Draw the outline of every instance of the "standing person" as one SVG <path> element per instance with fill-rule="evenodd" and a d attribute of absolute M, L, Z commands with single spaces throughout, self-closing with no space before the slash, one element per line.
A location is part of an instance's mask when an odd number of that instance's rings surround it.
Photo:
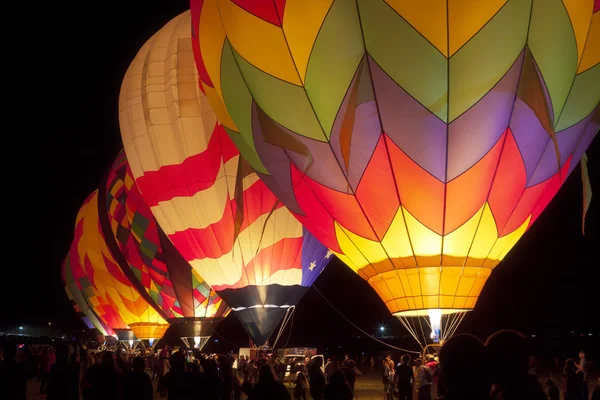
<path fill-rule="evenodd" d="M 412 398 L 414 375 L 413 370 L 411 366 L 411 356 L 407 354 L 404 354 L 401 359 L 401 361 L 395 369 L 394 380 L 395 391 L 398 392 L 398 396 L 399 400 L 412 400 Z"/>
<path fill-rule="evenodd" d="M 53 348 L 48 346 L 43 349 L 40 359 L 40 369 L 39 369 L 41 381 L 40 392 L 38 393 L 42 394 L 45 393 L 46 385 L 51 369 L 52 365 L 56 362 L 56 357 Z"/>
<path fill-rule="evenodd" d="M 345 378 L 343 372 L 338 370 L 333 373 L 330 380 L 326 386 L 324 392 L 324 400 L 353 400 L 354 395 Z"/>
<path fill-rule="evenodd" d="M 125 379 L 125 383 L 123 392 L 124 396 L 123 395 L 124 400 L 153 400 L 153 390 L 151 378 L 145 371 L 145 360 L 141 357 L 134 357 L 132 364 L 132 371 L 128 373 L 127 377 Z"/>
<path fill-rule="evenodd" d="M 341 370 L 344 374 L 349 385 L 354 393 L 355 388 L 355 384 L 357 376 L 360 375 L 360 372 L 356 367 L 354 360 L 348 360 L 346 364 L 341 368 Z"/>
<path fill-rule="evenodd" d="M 165 348 L 160 351 L 158 365 L 158 378 L 157 391 L 160 395 L 162 397 L 166 396 L 166 389 L 164 385 L 164 376 L 169 372 L 170 368 L 169 355 L 170 357 L 169 351 L 165 345 Z"/>
<path fill-rule="evenodd" d="M 591 400 L 600 400 L 600 379 L 598 379 L 598 384 L 595 388 L 593 392 Z"/>
<path fill-rule="evenodd" d="M 300 364 L 298 373 L 296 377 L 294 391 L 294 399 L 301 400 L 307 400 L 306 392 L 308 387 L 308 381 L 305 373 L 306 367 L 302 364 Z"/>
<path fill-rule="evenodd" d="M 277 377 L 280 382 L 284 382 L 285 377 L 286 367 L 285 363 L 281 362 L 279 358 L 275 359 L 275 364 L 274 369 L 277 375 Z"/>
<path fill-rule="evenodd" d="M 285 386 L 277 380 L 272 368 L 268 363 L 261 366 L 258 372 L 258 380 L 253 390 L 247 400 L 290 400 L 291 396 Z"/>
<path fill-rule="evenodd" d="M 324 370 L 325 368 L 325 372 L 327 383 L 329 383 L 332 375 L 337 369 L 337 367 L 335 363 L 333 362 L 332 358 L 328 358 Z"/>
<path fill-rule="evenodd" d="M 69 362 L 70 355 L 69 350 L 65 345 L 58 345 L 56 353 L 56 362 L 51 368 L 47 389 L 47 400 L 79 400 L 79 364 Z"/>
<path fill-rule="evenodd" d="M 488 356 L 490 363 L 491 375 L 495 388 L 491 399 L 517 400 L 547 400 L 547 396 L 543 388 L 535 376 L 528 373 L 529 365 L 529 358 L 526 340 L 522 334 L 516 331 L 508 330 L 501 330 L 491 335 L 486 341 L 486 345 Z"/>
<path fill-rule="evenodd" d="M 309 381 L 310 385 L 310 393 L 311 397 L 315 400 L 322 400 L 325 386 L 325 376 L 322 370 L 322 358 L 319 357 L 314 359 L 309 369 L 308 374 Z"/>
<path fill-rule="evenodd" d="M 547 390 L 548 400 L 560 400 L 560 392 L 557 386 L 552 379 L 548 379 L 547 382 Z"/>
<path fill-rule="evenodd" d="M 431 390 L 433 378 L 433 375 L 431 370 L 428 366 L 423 364 L 421 359 L 417 359 L 416 362 L 417 364 L 415 380 L 415 388 L 418 393 L 418 400 L 431 400 Z"/>
<path fill-rule="evenodd" d="M 582 384 L 583 388 L 583 395 L 585 400 L 589 399 L 589 388 L 587 378 L 588 378 L 587 373 L 587 367 L 586 362 L 585 353 L 582 349 L 579 353 L 579 361 L 578 368 L 582 373 L 583 380 Z"/>
<path fill-rule="evenodd" d="M 573 359 L 569 359 L 565 362 L 565 366 L 563 372 L 563 400 L 584 400 L 583 393 L 583 373 L 579 370 L 577 365 Z"/>
<path fill-rule="evenodd" d="M 393 400 L 393 390 L 394 386 L 393 384 L 394 380 L 393 365 L 393 361 L 388 357 L 382 361 L 382 381 L 384 385 L 384 400 Z"/>
<path fill-rule="evenodd" d="M 0 353 L 0 398 L 5 399 L 26 400 L 26 391 L 28 376 L 26 366 L 22 363 L 17 361 L 17 350 L 16 346 L 9 343 L 4 347 Z"/>

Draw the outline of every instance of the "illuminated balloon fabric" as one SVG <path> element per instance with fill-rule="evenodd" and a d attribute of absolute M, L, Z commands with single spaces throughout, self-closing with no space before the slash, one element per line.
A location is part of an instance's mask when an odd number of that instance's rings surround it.
<path fill-rule="evenodd" d="M 161 338 L 168 327 L 167 323 L 140 295 L 123 273 L 112 256 L 108 248 L 99 223 L 98 191 L 97 190 L 88 197 L 79 211 L 77 218 L 77 227 L 81 226 L 82 232 L 81 237 L 77 245 L 80 263 L 84 265 L 91 283 L 113 308 L 117 310 L 122 323 L 118 327 L 109 324 L 113 330 L 130 328 L 138 339 Z"/>
<path fill-rule="evenodd" d="M 396 0 L 285 0 L 273 2 L 234 0 L 191 0 L 193 44 L 201 85 L 218 117 L 242 153 L 262 179 L 309 230 L 375 289 L 392 313 L 400 316 L 427 315 L 429 309 L 442 309 L 445 314 L 473 308 L 487 277 L 548 204 L 598 132 L 600 87 L 600 1 L 514 0 L 400 2 Z"/>
<path fill-rule="evenodd" d="M 81 286 L 75 281 L 71 267 L 71 261 L 77 261 L 75 257 L 72 257 L 70 250 L 61 266 L 61 276 L 66 293 L 74 308 L 79 317 L 83 320 L 84 324 L 90 329 L 97 329 L 101 334 L 105 336 L 114 334 L 114 332 L 97 316 L 89 302 L 89 300 L 85 296 Z"/>
<path fill-rule="evenodd" d="M 84 240 L 84 222 L 82 216 L 78 215 L 75 230 L 75 236 L 69 252 L 69 265 L 75 282 L 82 293 L 92 306 L 93 310 L 104 324 L 114 331 L 128 331 L 129 328 L 119 313 L 117 305 L 101 286 L 97 286 L 95 270 L 93 266 L 93 262 L 98 262 L 96 257 L 90 257 L 88 254 L 89 250 L 85 244 L 82 244 L 82 240 L 87 243 L 90 240 L 89 235 Z M 86 199 L 85 205 L 89 199 Z"/>
<path fill-rule="evenodd" d="M 265 343 L 289 307 L 296 304 L 328 262 L 331 254 L 307 232 L 240 158 L 237 150 L 220 125 L 206 98 L 200 91 L 191 47 L 189 13 L 185 13 L 171 21 L 144 45 L 127 72 L 122 86 L 119 105 L 122 137 L 130 167 L 143 196 L 162 228 L 182 255 L 234 311 L 257 345 Z"/>
<path fill-rule="evenodd" d="M 105 220 L 108 234 L 115 238 L 115 244 L 118 248 L 117 252 L 123 255 L 121 269 L 150 305 L 161 314 L 163 318 L 171 322 L 180 318 L 197 319 L 222 319 L 229 311 L 227 306 L 189 264 L 185 262 L 166 236 L 160 231 L 156 221 L 149 208 L 144 201 L 135 183 L 123 151 L 121 152 L 111 167 L 104 185 L 105 195 L 101 201 L 106 206 Z"/>

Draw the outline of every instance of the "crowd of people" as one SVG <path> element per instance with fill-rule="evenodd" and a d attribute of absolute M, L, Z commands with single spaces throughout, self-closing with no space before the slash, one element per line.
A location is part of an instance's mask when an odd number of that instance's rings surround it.
<path fill-rule="evenodd" d="M 579 362 L 569 358 L 565 363 L 560 384 L 555 382 L 549 377 L 543 387 L 535 373 L 535 361 L 528 356 L 525 337 L 518 332 L 506 330 L 491 335 L 485 343 L 470 335 L 458 335 L 452 338 L 442 346 L 439 354 L 429 354 L 422 358 L 413 359 L 406 353 L 396 365 L 389 355 L 382 362 L 382 379 L 384 386 L 384 400 L 413 400 L 413 392 L 418 400 L 433 400 L 432 387 L 437 386 L 437 400 L 561 400 L 589 400 L 589 391 L 585 355 L 583 351 L 579 353 Z M 600 400 L 600 387 L 596 386 L 592 400 Z"/>
<path fill-rule="evenodd" d="M 114 351 L 88 351 L 76 343 L 62 344 L 54 346 L 32 346 L 26 351 L 17 351 L 16 345 L 2 348 L 0 368 L 0 399 L 26 400 L 27 380 L 36 377 L 40 382 L 40 393 L 46 394 L 46 400 L 151 400 L 156 395 L 171 400 L 286 400 L 290 399 L 349 400 L 357 397 L 355 391 L 356 378 L 361 374 L 354 361 L 347 356 L 339 363 L 329 358 L 324 365 L 322 357 L 309 357 L 289 363 L 273 357 L 262 357 L 254 360 L 243 356 L 236 360 L 232 354 L 210 355 L 186 349 L 118 349 Z M 432 386 L 436 386 L 439 400 L 579 400 L 589 400 L 585 354 L 581 352 L 578 360 L 570 359 L 565 363 L 560 384 L 549 378 L 544 389 L 534 374 L 535 363 L 530 362 L 524 336 L 515 331 L 501 331 L 489 337 L 485 344 L 474 336 L 462 334 L 454 336 L 441 347 L 439 353 L 413 359 L 408 355 L 403 355 L 397 364 L 388 356 L 381 362 L 384 400 L 432 400 Z M 376 362 L 372 357 L 369 363 L 364 359 L 361 363 L 373 370 Z M 592 400 L 600 400 L 600 389 L 596 387 L 592 396 Z"/>

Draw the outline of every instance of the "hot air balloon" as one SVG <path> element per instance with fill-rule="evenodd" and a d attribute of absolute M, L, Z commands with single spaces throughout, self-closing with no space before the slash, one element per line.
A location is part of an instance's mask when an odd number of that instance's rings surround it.
<path fill-rule="evenodd" d="M 84 297 L 92 307 L 94 312 L 99 318 L 102 324 L 106 326 L 112 331 L 112 335 L 118 337 L 117 333 L 120 333 L 122 338 L 129 332 L 129 328 L 119 314 L 118 308 L 111 298 L 107 296 L 105 291 L 96 286 L 94 270 L 91 259 L 87 254 L 88 250 L 85 245 L 80 245 L 84 235 L 84 225 L 83 218 L 77 218 L 75 229 L 75 235 L 67 259 L 73 278 Z"/>
<path fill-rule="evenodd" d="M 120 125 L 125 151 L 138 187 L 161 227 L 184 258 L 232 309 L 257 346 L 265 344 L 278 324 L 297 303 L 331 258 L 331 253 L 305 230 L 250 169 L 220 125 L 206 98 L 199 90 L 190 37 L 190 14 L 186 12 L 168 23 L 144 45 L 132 63 L 123 81 L 119 103 Z"/>
<path fill-rule="evenodd" d="M 98 197 L 98 189 L 86 199 L 77 216 L 76 233 L 76 248 L 80 263 L 84 268 L 91 284 L 110 307 L 106 310 L 116 310 L 119 314 L 111 314 L 100 315 L 115 332 L 121 342 L 128 342 L 132 347 L 135 340 L 139 340 L 161 338 L 168 327 L 168 323 L 146 302 L 123 273 L 112 256 L 108 248 L 99 223 L 99 210 L 105 212 L 104 205 L 99 206 Z"/>
<path fill-rule="evenodd" d="M 102 321 L 94 311 L 93 306 L 89 303 L 95 296 L 86 297 L 84 288 L 89 287 L 89 281 L 86 276 L 81 276 L 76 281 L 71 265 L 73 261 L 77 263 L 77 257 L 73 257 L 70 250 L 61 266 L 61 276 L 65 291 L 77 314 L 82 320 L 88 329 L 97 331 L 99 343 L 104 343 L 107 336 L 112 336 L 115 334 L 106 323 Z M 81 284 L 82 281 L 86 283 Z"/>
<path fill-rule="evenodd" d="M 101 213 L 100 223 L 109 248 L 124 274 L 145 300 L 149 304 L 168 322 L 188 347 L 192 344 L 201 349 L 211 336 L 219 322 L 228 314 L 229 309 L 211 288 L 183 258 L 159 227 L 150 209 L 144 201 L 131 173 L 125 154 L 122 150 L 112 165 L 101 186 L 99 200 L 107 212 Z"/>
<path fill-rule="evenodd" d="M 465 311 L 472 310 L 490 273 L 539 216 L 572 171 L 598 131 L 600 91 L 600 1 L 568 1 L 507 0 L 402 2 L 393 0 L 348 0 L 257 2 L 230 0 L 191 0 L 195 58 L 202 87 L 229 136 L 260 177 L 304 226 L 374 288 L 393 315 L 398 316 L 417 339 L 418 316 L 428 317 L 434 341 L 450 336 Z"/>

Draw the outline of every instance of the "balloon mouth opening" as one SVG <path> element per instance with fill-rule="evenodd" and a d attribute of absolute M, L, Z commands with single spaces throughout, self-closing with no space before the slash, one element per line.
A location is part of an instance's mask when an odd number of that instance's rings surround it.
<path fill-rule="evenodd" d="M 430 317 L 432 311 L 436 316 L 439 312 L 440 318 L 442 316 L 460 313 L 468 312 L 473 310 L 472 308 L 456 309 L 446 309 L 432 308 L 430 309 L 408 310 L 394 313 L 393 316 L 410 317 Z"/>
<path fill-rule="evenodd" d="M 436 344 L 442 343 L 449 336 L 442 331 L 443 327 L 442 316 L 454 316 L 458 314 L 463 314 L 473 309 L 448 309 L 430 308 L 432 309 L 408 310 L 392 314 L 401 320 L 405 320 L 406 317 L 416 317 L 429 318 L 427 320 L 430 330 L 429 338 Z M 444 326 L 444 331 L 448 330 L 448 326 Z M 462 321 L 462 317 L 457 317 Z M 451 323 L 452 326 L 456 325 Z"/>

